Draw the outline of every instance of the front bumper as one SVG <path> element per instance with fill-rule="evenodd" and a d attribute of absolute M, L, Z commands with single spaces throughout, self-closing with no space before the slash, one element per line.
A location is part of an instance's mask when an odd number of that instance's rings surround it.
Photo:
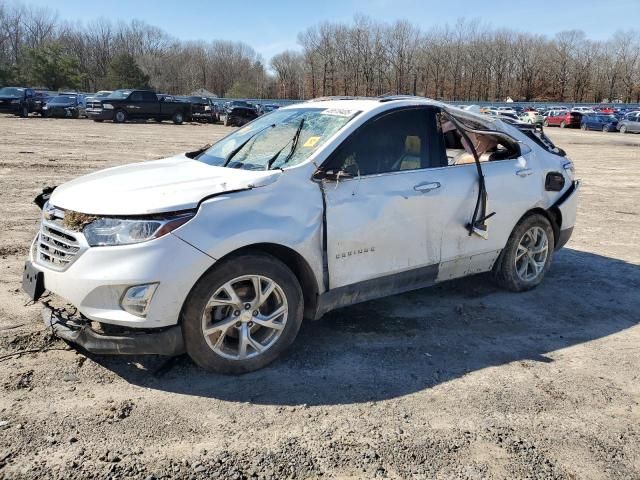
<path fill-rule="evenodd" d="M 97 322 L 133 328 L 161 328 L 176 325 L 184 302 L 193 285 L 213 264 L 213 259 L 171 233 L 160 238 L 136 244 L 108 247 L 93 247 L 84 249 L 64 270 L 56 270 L 45 264 L 37 256 L 37 249 L 32 247 L 30 259 L 35 270 L 44 272 L 44 288 L 75 306 L 84 317 Z M 157 288 L 151 300 L 145 317 L 134 315 L 122 309 L 120 302 L 128 287 L 157 282 Z"/>
<path fill-rule="evenodd" d="M 175 326 L 156 331 L 147 332 L 124 333 L 117 335 L 108 335 L 97 332 L 91 328 L 90 322 L 79 319 L 73 320 L 67 318 L 55 309 L 45 305 L 42 311 L 42 318 L 45 325 L 56 336 L 81 347 L 86 351 L 97 354 L 151 354 L 169 356 L 176 356 L 185 352 L 183 338 L 180 326 Z"/>
<path fill-rule="evenodd" d="M 86 108 L 85 112 L 88 118 L 96 120 L 112 120 L 113 118 L 114 110 L 102 109 L 96 109 Z"/>
<path fill-rule="evenodd" d="M 77 108 L 73 107 L 57 107 L 53 108 L 49 107 L 42 110 L 44 115 L 51 117 L 71 117 L 77 112 Z"/>

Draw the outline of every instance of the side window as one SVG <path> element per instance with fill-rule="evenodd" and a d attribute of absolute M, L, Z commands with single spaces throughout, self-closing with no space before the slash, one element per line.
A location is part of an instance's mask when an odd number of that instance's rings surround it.
<path fill-rule="evenodd" d="M 34 96 L 34 94 L 33 90 L 29 89 L 27 89 L 26 92 L 26 97 L 29 98 Z"/>
<path fill-rule="evenodd" d="M 329 163 L 329 169 L 342 170 L 353 175 L 369 175 L 424 168 L 428 168 L 427 139 L 427 110 L 420 108 L 392 111 L 364 124 L 337 149 Z"/>
<path fill-rule="evenodd" d="M 137 102 L 143 101 L 143 99 L 142 92 L 133 92 L 129 98 L 130 101 Z"/>
<path fill-rule="evenodd" d="M 450 166 L 468 164 L 475 164 L 475 159 L 472 153 L 474 148 L 481 162 L 503 160 L 517 158 L 520 154 L 520 150 L 516 142 L 511 142 L 498 135 L 484 134 L 474 133 L 470 131 L 465 132 L 474 147 L 472 149 L 470 144 L 450 118 L 447 113 L 441 112 L 436 114 L 438 130 L 442 136 L 447 159 L 447 164 Z M 471 127 L 477 129 L 482 128 L 481 124 Z M 464 121 L 458 121 L 459 124 L 464 124 Z"/>
<path fill-rule="evenodd" d="M 153 102 L 157 101 L 157 97 L 154 93 L 150 92 L 143 92 L 142 97 L 143 97 L 143 101 L 148 102 Z"/>

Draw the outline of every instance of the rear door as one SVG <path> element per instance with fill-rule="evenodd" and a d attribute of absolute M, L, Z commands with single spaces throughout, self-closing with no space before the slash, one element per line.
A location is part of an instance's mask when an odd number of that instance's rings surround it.
<path fill-rule="evenodd" d="M 431 180 L 441 184 L 434 206 L 442 216 L 437 223 L 442 226 L 440 269 L 438 279 L 443 280 L 489 270 L 501 250 L 505 245 L 515 225 L 524 213 L 535 205 L 540 197 L 542 186 L 535 172 L 535 155 L 527 148 L 522 152 L 516 141 L 497 143 L 486 136 L 478 135 L 472 138 L 479 154 L 487 192 L 487 214 L 496 213 L 485 222 L 488 228 L 486 238 L 474 234 L 470 235 L 467 227 L 472 219 L 479 187 L 477 167 L 472 155 L 467 152 L 457 128 L 452 130 L 445 114 L 437 113 L 437 123 L 441 140 L 433 142 L 440 150 L 438 154 L 446 157 L 445 166 L 430 172 Z M 502 159 L 508 151 L 516 152 L 515 157 Z"/>
<path fill-rule="evenodd" d="M 141 113 L 147 118 L 156 118 L 160 116 L 161 110 L 160 103 L 156 94 L 152 92 L 142 92 L 142 106 Z"/>

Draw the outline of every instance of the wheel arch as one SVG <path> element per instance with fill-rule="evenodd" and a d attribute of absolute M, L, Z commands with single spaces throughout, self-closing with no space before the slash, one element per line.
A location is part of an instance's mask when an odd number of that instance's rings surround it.
<path fill-rule="evenodd" d="M 548 209 L 537 207 L 529 210 L 523 214 L 514 227 L 515 228 L 519 224 L 526 218 L 530 216 L 535 214 L 539 214 L 543 216 L 548 219 L 553 229 L 554 237 L 554 244 L 558 240 L 562 223 L 562 215 L 558 207 L 553 206 Z"/>
<path fill-rule="evenodd" d="M 289 247 L 280 244 L 272 243 L 256 243 L 243 246 L 226 254 L 214 262 L 212 266 L 203 273 L 194 284 L 191 289 L 184 302 L 182 309 L 184 311 L 185 306 L 193 289 L 203 276 L 218 265 L 222 261 L 229 260 L 242 255 L 259 253 L 269 255 L 276 258 L 286 265 L 293 273 L 300 284 L 303 293 L 304 305 L 304 319 L 314 319 L 317 309 L 319 293 L 319 287 L 315 276 L 311 267 L 307 261 L 300 253 Z"/>

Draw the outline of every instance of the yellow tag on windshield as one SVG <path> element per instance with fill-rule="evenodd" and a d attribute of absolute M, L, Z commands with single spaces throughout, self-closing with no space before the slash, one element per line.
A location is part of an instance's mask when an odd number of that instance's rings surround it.
<path fill-rule="evenodd" d="M 307 141 L 305 142 L 303 146 L 309 148 L 315 146 L 316 143 L 320 140 L 320 136 L 311 136 L 313 137 L 309 137 Z"/>

